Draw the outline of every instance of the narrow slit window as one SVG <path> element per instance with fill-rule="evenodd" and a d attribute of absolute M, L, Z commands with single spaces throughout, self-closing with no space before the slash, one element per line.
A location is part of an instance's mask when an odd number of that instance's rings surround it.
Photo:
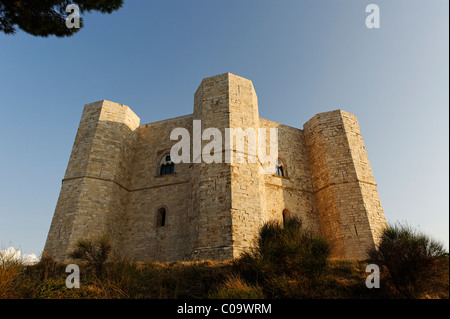
<path fill-rule="evenodd" d="M 164 208 L 160 208 L 157 213 L 157 226 L 160 227 L 164 227 L 166 224 L 166 209 Z"/>

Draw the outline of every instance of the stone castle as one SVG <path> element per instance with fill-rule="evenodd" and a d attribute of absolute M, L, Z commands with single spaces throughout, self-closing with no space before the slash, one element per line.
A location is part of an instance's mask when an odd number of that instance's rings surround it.
<path fill-rule="evenodd" d="M 85 105 L 84 109 L 45 246 L 44 251 L 54 256 L 56 260 L 66 261 L 77 240 L 108 234 L 118 252 L 139 261 L 209 260 L 230 260 L 250 248 L 259 229 L 264 222 L 272 220 L 282 222 L 295 216 L 301 219 L 305 228 L 325 236 L 332 243 L 332 258 L 362 259 L 367 257 L 367 250 L 377 245 L 381 231 L 386 223 L 373 175 L 356 117 L 352 114 L 339 110 L 317 114 L 304 125 L 302 130 L 260 118 L 258 112 L 257 96 L 251 81 L 232 74 L 228 73 L 204 79 L 195 93 L 193 114 L 148 124 L 140 125 L 140 120 L 129 107 L 105 100 Z M 193 120 L 201 120 L 202 128 L 274 128 L 278 129 L 278 161 L 271 174 L 260 174 L 260 163 L 172 163 L 169 150 L 177 142 L 169 139 L 173 128 L 182 127 L 192 132 Z"/>

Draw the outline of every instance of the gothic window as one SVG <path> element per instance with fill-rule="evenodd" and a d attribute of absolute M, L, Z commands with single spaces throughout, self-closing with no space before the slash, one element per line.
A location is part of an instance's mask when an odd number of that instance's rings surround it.
<path fill-rule="evenodd" d="M 161 176 L 171 174 L 175 172 L 175 164 L 172 162 L 169 154 L 166 154 L 161 160 L 159 167 L 159 175 Z"/>
<path fill-rule="evenodd" d="M 162 208 L 159 208 L 157 212 L 157 219 L 156 223 L 157 227 L 164 227 L 166 224 L 166 210 L 163 206 Z"/>
<path fill-rule="evenodd" d="M 283 177 L 287 177 L 286 167 L 284 163 L 284 161 L 279 158 L 277 161 L 276 168 L 276 175 Z"/>

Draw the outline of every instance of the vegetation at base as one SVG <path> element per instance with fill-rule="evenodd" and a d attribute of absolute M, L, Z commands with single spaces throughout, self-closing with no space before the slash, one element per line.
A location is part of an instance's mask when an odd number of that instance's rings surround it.
<path fill-rule="evenodd" d="M 448 255 L 443 246 L 409 227 L 397 225 L 384 230 L 379 248 L 370 252 L 370 259 L 365 261 L 329 260 L 330 246 L 326 240 L 302 229 L 300 220 L 291 219 L 284 225 L 271 222 L 262 227 L 253 249 L 234 261 L 222 262 L 203 261 L 193 262 L 154 262 L 136 263 L 129 259 L 114 255 L 109 239 L 104 236 L 98 239 L 78 241 L 72 255 L 78 259 L 73 262 L 80 266 L 80 288 L 67 289 L 66 284 L 65 264 L 55 262 L 51 256 L 43 254 L 38 264 L 26 265 L 0 253 L 0 298 L 75 299 L 135 298 L 170 299 L 203 299 L 207 298 L 222 299 L 309 298 L 449 298 L 449 268 Z M 365 283 L 368 275 L 365 271 L 369 262 L 380 266 L 380 289 L 368 289 Z"/>
<path fill-rule="evenodd" d="M 321 279 L 327 267 L 330 250 L 330 245 L 325 239 L 304 230 L 300 220 L 290 219 L 283 225 L 276 222 L 268 222 L 261 229 L 255 247 L 249 252 L 244 253 L 241 257 L 234 262 L 234 268 L 237 273 L 251 284 L 262 287 L 265 296 L 269 298 L 310 298 L 315 289 L 322 284 Z"/>
<path fill-rule="evenodd" d="M 378 248 L 370 251 L 369 254 L 371 263 L 377 264 L 380 268 L 380 273 L 386 274 L 384 280 L 389 283 L 392 290 L 391 294 L 408 298 L 419 298 L 427 295 L 427 293 L 442 289 L 443 290 L 447 289 L 448 295 L 449 267 L 449 254 L 444 248 L 443 244 L 432 239 L 428 236 L 418 231 L 407 225 L 395 224 L 388 227 L 383 231 L 380 244 Z"/>
<path fill-rule="evenodd" d="M 80 260 L 84 261 L 95 270 L 96 276 L 102 279 L 105 271 L 105 264 L 108 258 L 111 251 L 112 247 L 109 236 L 105 234 L 100 237 L 93 240 L 89 240 L 85 239 L 79 240 L 75 243 L 76 249 L 69 254 L 69 257 L 76 260 Z"/>
<path fill-rule="evenodd" d="M 22 263 L 14 259 L 13 256 L 9 256 L 1 252 L 0 253 L 0 299 L 4 299 L 9 297 L 13 295 L 19 285 L 20 280 L 19 280 L 22 270 Z"/>

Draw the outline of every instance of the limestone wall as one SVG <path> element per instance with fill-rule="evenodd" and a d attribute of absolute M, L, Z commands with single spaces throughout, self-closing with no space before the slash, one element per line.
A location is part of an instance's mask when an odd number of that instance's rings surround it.
<path fill-rule="evenodd" d="M 180 163 L 175 166 L 175 172 L 172 174 L 160 176 L 159 165 L 161 158 L 169 153 L 171 146 L 177 141 L 170 141 L 170 132 L 177 127 L 182 127 L 191 131 L 192 125 L 192 115 L 189 115 L 168 120 L 142 125 L 139 131 L 139 138 L 136 145 L 136 154 L 133 164 L 133 169 L 126 216 L 125 231 L 125 244 L 127 248 L 124 253 L 137 260 L 150 260 L 167 261 L 188 258 L 195 231 L 191 226 L 192 203 L 190 177 L 191 179 L 191 169 L 189 163 Z M 157 223 L 157 214 L 160 207 L 166 208 L 166 218 L 165 225 L 161 228 Z"/>
<path fill-rule="evenodd" d="M 197 232 L 197 236 L 191 258 L 198 259 L 229 259 L 233 257 L 231 210 L 232 201 L 231 192 L 231 171 L 228 163 L 213 163 L 209 164 L 203 161 L 199 163 L 193 163 L 191 180 L 193 204 L 193 216 Z M 200 85 L 194 96 L 194 119 L 201 120 L 201 131 L 210 128 L 220 128 L 221 136 L 225 137 L 225 128 L 230 126 L 229 107 L 230 100 L 228 74 L 223 74 L 218 76 L 204 79 Z M 202 141 L 201 145 L 202 149 L 209 141 Z"/>
<path fill-rule="evenodd" d="M 316 115 L 304 125 L 305 137 L 321 231 L 331 242 L 334 246 L 332 256 L 339 258 L 355 258 L 359 259 L 367 257 L 367 250 L 374 247 L 377 243 L 379 233 L 386 223 L 361 135 L 355 116 L 344 111 L 338 110 Z"/>
<path fill-rule="evenodd" d="M 127 106 L 107 101 L 99 101 L 85 106 L 65 176 L 44 250 L 53 255 L 58 260 L 66 260 L 68 252 L 72 251 L 74 243 L 79 239 L 97 237 L 103 234 L 109 234 L 114 244 L 120 251 L 123 239 L 122 224 L 125 215 L 129 182 L 130 165 L 135 151 L 134 147 L 137 139 L 137 133 L 139 126 L 139 119 Z"/>
<path fill-rule="evenodd" d="M 267 128 L 277 128 L 279 137 L 279 146 L 278 155 L 285 165 L 284 170 L 285 177 L 281 177 L 275 174 L 270 174 L 264 175 L 265 181 L 266 203 L 266 220 L 275 220 L 282 222 L 282 213 L 285 208 L 291 213 L 291 217 L 296 217 L 302 220 L 303 226 L 315 233 L 319 233 L 320 231 L 309 164 L 307 156 L 303 131 L 299 129 L 280 124 L 275 122 L 260 118 L 260 127 Z"/>

